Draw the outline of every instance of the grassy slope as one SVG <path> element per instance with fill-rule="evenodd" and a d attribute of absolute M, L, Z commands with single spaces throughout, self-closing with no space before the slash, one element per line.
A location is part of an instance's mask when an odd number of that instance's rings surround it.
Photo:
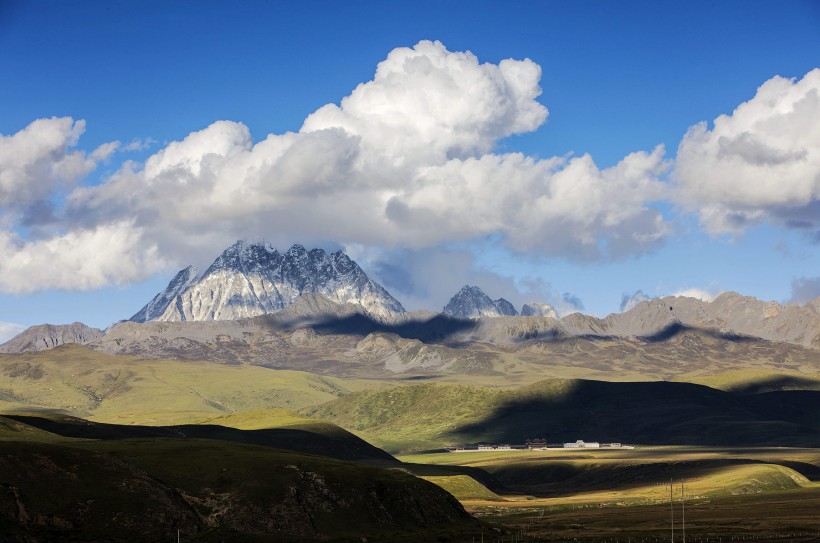
<path fill-rule="evenodd" d="M 441 477 L 433 480 L 458 496 L 470 511 L 494 522 L 517 526 L 531 535 L 562 539 L 611 537 L 616 531 L 621 537 L 662 537 L 669 529 L 669 480 L 675 480 L 674 495 L 680 515 L 680 480 L 686 480 L 688 532 L 691 536 L 753 534 L 758 538 L 763 534 L 789 533 L 820 530 L 816 509 L 820 501 L 820 452 L 816 449 L 752 448 L 712 448 L 657 447 L 628 450 L 566 451 L 562 450 L 471 453 L 431 453 L 399 456 L 402 461 L 481 469 L 492 475 L 495 482 L 505 485 L 493 496 L 484 496 L 471 485 L 458 484 L 453 478 Z"/>
<path fill-rule="evenodd" d="M 306 411 L 310 416 L 327 419 L 358 434 L 367 440 L 391 452 L 402 452 L 484 441 L 504 443 L 523 443 L 526 438 L 545 437 L 552 443 L 577 440 L 655 444 L 745 445 L 814 445 L 820 442 L 816 436 L 819 423 L 820 393 L 813 391 L 780 392 L 743 396 L 692 384 L 663 382 L 637 383 L 613 383 L 577 380 L 548 380 L 515 390 L 501 390 L 450 384 L 427 384 L 385 388 L 354 393 Z"/>
<path fill-rule="evenodd" d="M 814 375 L 791 372 L 781 372 L 764 369 L 745 369 L 708 375 L 683 375 L 677 378 L 676 381 L 700 384 L 721 390 L 747 394 L 756 394 L 766 392 L 794 390 L 820 390 L 820 375 Z"/>
<path fill-rule="evenodd" d="M 6 439 L 28 439 L 31 435 L 42 441 L 55 441 L 54 436 L 72 439 L 97 440 L 148 439 L 161 438 L 210 439 L 228 442 L 260 445 L 299 452 L 323 455 L 344 460 L 374 460 L 388 463 L 394 460 L 390 455 L 333 424 L 301 419 L 286 414 L 284 420 L 269 416 L 263 417 L 260 412 L 254 418 L 257 428 L 243 429 L 214 423 L 165 426 L 151 426 L 121 425 L 98 423 L 58 414 L 22 413 L 18 414 L 7 414 L 0 418 L 0 439 L 4 422 L 7 430 Z M 30 430 L 48 432 L 49 439 Z M 266 420 L 265 426 L 261 428 L 261 420 Z"/>
<path fill-rule="evenodd" d="M 812 479 L 820 481 L 820 453 L 813 449 L 732 449 L 710 448 L 655 447 L 630 450 L 605 450 L 577 452 L 563 450 L 466 453 L 414 454 L 399 457 L 405 462 L 426 463 L 479 468 L 489 473 L 503 488 L 506 494 L 524 494 L 563 501 L 592 501 L 604 499 L 664 500 L 663 483 L 671 479 L 687 481 L 689 495 L 694 498 L 736 495 L 785 490 L 814 486 Z"/>
<path fill-rule="evenodd" d="M 301 372 L 249 366 L 226 366 L 205 362 L 170 360 L 146 360 L 133 357 L 108 355 L 76 345 L 67 345 L 49 351 L 16 355 L 0 355 L 0 374 L 4 378 L 0 387 L 0 408 L 4 411 L 36 407 L 63 411 L 94 420 L 144 424 L 164 424 L 262 408 L 285 408 L 293 410 L 331 400 L 350 391 L 378 385 L 378 382 L 347 380 L 318 376 Z"/>

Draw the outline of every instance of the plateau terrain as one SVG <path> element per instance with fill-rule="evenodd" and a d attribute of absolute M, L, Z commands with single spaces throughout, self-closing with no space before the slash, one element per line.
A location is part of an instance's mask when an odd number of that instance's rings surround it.
<path fill-rule="evenodd" d="M 810 541 L 820 529 L 815 512 L 820 494 L 820 299 L 801 305 L 766 302 L 728 292 L 709 302 L 683 296 L 645 300 L 627 311 L 601 318 L 575 313 L 561 316 L 549 305 L 534 300 L 519 309 L 475 286 L 464 286 L 440 312 L 410 311 L 344 254 L 294 246 L 283 254 L 266 245 L 236 242 L 201 274 L 188 266 L 131 318 L 99 331 L 81 323 L 33 326 L 0 346 L 0 541 L 148 541 L 180 539 L 195 541 L 367 541 L 600 540 L 616 529 L 625 538 L 649 540 L 665 535 L 669 496 L 687 511 L 687 529 L 693 542 L 721 536 Z M 624 444 L 634 448 L 562 448 L 577 441 Z M 766 521 L 739 527 L 740 519 L 769 510 Z"/>

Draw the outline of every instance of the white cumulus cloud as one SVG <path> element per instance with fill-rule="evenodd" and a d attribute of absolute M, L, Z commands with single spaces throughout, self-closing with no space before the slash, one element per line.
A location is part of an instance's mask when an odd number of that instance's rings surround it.
<path fill-rule="evenodd" d="M 702 225 L 713 234 L 739 234 L 751 225 L 766 221 L 806 230 L 811 235 L 820 231 L 820 69 L 814 69 L 798 80 L 774 77 L 764 83 L 752 99 L 738 106 L 731 115 L 722 115 L 714 120 L 712 130 L 703 122 L 691 127 L 679 145 L 673 176 L 677 183 L 678 199 L 686 209 L 698 212 Z"/>
<path fill-rule="evenodd" d="M 85 130 L 85 122 L 67 117 L 37 119 L 15 134 L 9 135 L 0 134 L 0 209 L 20 210 L 41 200 L 49 198 L 55 191 L 71 187 L 76 181 L 84 177 L 95 168 L 97 163 L 106 159 L 120 146 L 118 141 L 103 144 L 89 154 L 75 148 L 81 135 Z"/>
<path fill-rule="evenodd" d="M 676 291 L 670 296 L 679 297 L 688 297 L 698 299 L 704 302 L 711 302 L 722 292 L 713 292 L 708 290 L 697 288 L 688 288 Z"/>
<path fill-rule="evenodd" d="M 503 60 L 497 65 L 482 63 L 470 52 L 449 52 L 441 42 L 420 41 L 414 48 L 396 48 L 378 66 L 373 80 L 360 85 L 338 105 L 328 104 L 307 117 L 301 131 L 306 132 L 339 127 L 348 134 L 361 137 L 363 145 L 394 164 L 418 161 L 428 164 L 439 164 L 451 157 L 461 157 L 490 151 L 497 140 L 510 135 L 535 130 L 545 121 L 548 111 L 535 99 L 542 93 L 539 84 L 542 69 L 530 60 Z"/>
<path fill-rule="evenodd" d="M 92 230 L 77 230 L 41 241 L 23 241 L 10 232 L 0 232 L 0 254 L 4 255 L 0 263 L 0 290 L 12 293 L 25 294 L 48 288 L 71 290 L 89 290 L 113 284 L 121 284 L 143 278 L 164 268 L 168 264 L 158 255 L 155 247 L 143 244 L 139 231 L 127 222 L 109 224 Z"/>
<path fill-rule="evenodd" d="M 94 161 L 81 151 L 73 150 L 85 128 L 84 121 L 75 121 L 70 118 L 55 118 L 36 120 L 20 131 L 11 135 L 0 135 L 0 208 L 17 208 L 28 205 L 48 196 L 60 184 L 68 184 L 85 175 L 95 167 Z"/>
<path fill-rule="evenodd" d="M 142 164 L 127 162 L 99 185 L 79 186 L 66 195 L 66 202 L 30 240 L 8 231 L 0 235 L 0 244 L 10 257 L 0 267 L 0 290 L 25 293 L 44 288 L 87 288 L 142 279 L 164 265 L 183 265 L 210 257 L 238 238 L 265 238 L 274 243 L 317 240 L 418 250 L 493 235 L 512 251 L 580 260 L 616 259 L 649 251 L 663 241 L 670 227 L 651 203 L 668 197 L 666 185 L 660 179 L 668 168 L 662 147 L 630 154 L 614 166 L 600 169 L 589 155 L 536 159 L 518 153 L 498 154 L 492 151 L 501 138 L 537 129 L 547 117 L 547 109 L 539 103 L 541 67 L 528 59 L 483 64 L 470 52 L 450 52 L 439 42 L 422 41 L 411 48 L 396 48 L 378 66 L 372 80 L 362 83 L 338 104 L 327 104 L 308 116 L 298 133 L 271 134 L 256 143 L 243 123 L 219 120 L 159 149 Z M 44 126 L 57 133 L 49 149 L 32 155 L 37 167 L 17 167 L 4 182 L 0 198 L 33 203 L 49 194 L 60 180 L 75 180 L 120 147 L 115 141 L 87 155 L 71 149 L 85 126 L 80 120 L 38 120 L 25 131 L 40 132 Z"/>
<path fill-rule="evenodd" d="M 662 148 L 630 154 L 614 167 L 599 169 L 588 155 L 537 160 L 518 154 L 492 154 L 491 149 L 500 138 L 537 128 L 547 116 L 546 108 L 538 103 L 540 68 L 530 60 L 480 64 L 472 53 L 450 52 L 441 43 L 424 41 L 411 48 L 395 49 L 378 67 L 373 80 L 360 85 L 338 105 L 328 104 L 307 117 L 299 133 L 271 134 L 255 144 L 244 124 L 221 120 L 168 145 L 139 165 L 123 168 L 101 186 L 78 189 L 69 198 L 68 216 L 87 228 L 104 221 L 131 216 L 162 253 L 183 258 L 208 248 L 213 251 L 239 237 L 330 239 L 343 243 L 421 248 L 500 233 L 508 246 L 518 251 L 583 259 L 616 258 L 649 250 L 663 239 L 668 227 L 659 212 L 646 206 L 648 201 L 663 198 L 664 186 L 657 178 L 667 167 Z"/>

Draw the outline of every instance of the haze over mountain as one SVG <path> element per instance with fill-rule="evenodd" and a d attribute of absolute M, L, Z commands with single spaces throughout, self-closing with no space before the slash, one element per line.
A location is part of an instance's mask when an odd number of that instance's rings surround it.
<path fill-rule="evenodd" d="M 267 244 L 238 241 L 223 252 L 201 276 L 190 266 L 179 272 L 164 291 L 160 292 L 144 307 L 128 320 L 137 322 L 158 321 L 231 320 L 273 313 L 290 305 L 304 294 L 319 294 L 336 303 L 358 305 L 369 315 L 380 319 L 404 311 L 403 306 L 380 285 L 368 277 L 357 264 L 341 251 L 328 254 L 322 249 L 306 250 L 302 245 L 294 245 L 283 255 Z"/>
<path fill-rule="evenodd" d="M 523 316 L 532 316 L 543 317 L 558 318 L 557 312 L 555 310 L 551 305 L 542 303 L 531 303 L 523 305 L 520 315 Z"/>

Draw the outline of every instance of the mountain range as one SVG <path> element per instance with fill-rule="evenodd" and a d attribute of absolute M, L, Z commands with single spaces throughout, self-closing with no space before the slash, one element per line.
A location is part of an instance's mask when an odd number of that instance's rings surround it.
<path fill-rule="evenodd" d="M 201 274 L 191 265 L 177 273 L 168 286 L 127 321 L 114 325 L 104 332 L 78 323 L 60 326 L 42 325 L 32 327 L 0 346 L 0 353 L 43 350 L 67 343 L 81 343 L 106 352 L 138 354 L 144 356 L 170 356 L 216 358 L 224 362 L 232 358 L 251 360 L 240 351 L 252 342 L 246 339 L 272 329 L 298 331 L 298 341 L 309 342 L 317 331 L 342 326 L 346 333 L 363 337 L 373 333 L 394 333 L 401 339 L 388 341 L 396 352 L 403 350 L 402 341 L 440 344 L 435 354 L 415 355 L 436 366 L 447 365 L 440 349 L 459 343 L 520 344 L 529 341 L 557 341 L 572 338 L 661 338 L 680 328 L 710 330 L 725 337 L 745 336 L 814 349 L 820 348 L 820 298 L 804 305 L 769 303 L 728 292 L 710 302 L 684 297 L 664 297 L 642 302 L 626 312 L 601 318 L 575 313 L 559 318 L 552 306 L 540 303 L 524 304 L 520 313 L 504 298 L 493 299 L 476 286 L 465 286 L 457 292 L 439 314 L 430 312 L 406 312 L 400 302 L 341 251 L 330 253 L 295 245 L 283 254 L 266 244 L 239 241 L 228 248 Z M 275 359 L 279 351 L 270 345 L 250 358 L 261 357 L 264 351 Z M 179 322 L 179 327 L 150 326 L 151 322 Z M 232 354 L 225 354 L 226 343 L 218 338 L 231 338 Z M 266 315 L 267 320 L 252 320 Z"/>

